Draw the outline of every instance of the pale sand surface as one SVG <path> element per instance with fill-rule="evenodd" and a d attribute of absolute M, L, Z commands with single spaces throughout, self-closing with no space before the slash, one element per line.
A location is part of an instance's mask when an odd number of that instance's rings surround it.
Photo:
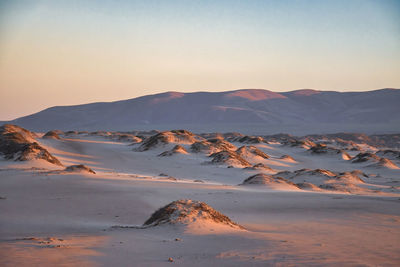
<path fill-rule="evenodd" d="M 176 155 L 172 157 L 156 157 L 162 152 L 172 148 L 167 147 L 145 152 L 132 152 L 133 147 L 123 143 L 111 142 L 100 138 L 88 137 L 81 140 L 41 140 L 42 144 L 65 165 L 83 163 L 95 170 L 97 174 L 71 174 L 52 172 L 47 169 L 61 169 L 41 162 L 18 163 L 0 161 L 0 196 L 6 199 L 0 199 L 0 266 L 165 266 L 174 264 L 185 266 L 398 266 L 400 262 L 400 196 L 397 189 L 389 190 L 399 179 L 399 170 L 369 170 L 363 167 L 369 164 L 355 165 L 334 157 L 311 156 L 301 149 L 284 147 L 277 145 L 259 145 L 258 147 L 273 157 L 263 162 L 277 170 L 295 170 L 303 168 L 326 168 L 333 171 L 360 169 L 364 171 L 379 173 L 380 177 L 370 178 L 364 186 L 374 188 L 382 187 L 386 193 L 354 195 L 338 193 L 272 190 L 267 188 L 236 186 L 246 178 L 258 172 L 219 166 L 201 165 L 210 158 L 200 154 Z M 116 225 L 125 226 L 141 225 L 156 209 L 172 201 L 184 198 L 203 201 L 245 227 L 246 230 L 228 230 L 212 224 L 192 227 L 166 226 L 143 229 L 126 228 L 111 228 Z M 176 177 L 178 182 L 159 178 L 160 172 Z M 292 156 L 297 163 L 277 159 L 284 154 Z M 201 179 L 206 183 L 193 183 L 194 179 Z M 33 166 L 45 169 L 41 170 L 26 169 Z M 174 263 L 167 262 L 169 257 L 173 257 Z"/>

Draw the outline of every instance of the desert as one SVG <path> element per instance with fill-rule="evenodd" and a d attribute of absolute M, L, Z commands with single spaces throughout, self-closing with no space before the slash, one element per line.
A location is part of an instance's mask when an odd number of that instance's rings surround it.
<path fill-rule="evenodd" d="M 115 0 L 0 0 L 0 267 L 155 267 L 164 266 L 205 267 L 399 267 L 400 261 L 400 0 Z"/>
<path fill-rule="evenodd" d="M 58 138 L 48 138 L 52 133 L 32 132 L 15 125 L 3 125 L 0 131 L 2 140 L 14 140 L 17 135 L 24 143 L 11 157 L 8 148 L 1 162 L 0 177 L 1 191 L 0 209 L 3 215 L 1 219 L 1 266 L 44 266 L 65 265 L 104 266 L 115 264 L 122 266 L 167 266 L 174 263 L 183 266 L 270 266 L 304 265 L 311 266 L 363 265 L 396 266 L 399 261 L 400 216 L 398 207 L 400 198 L 399 173 L 400 159 L 392 156 L 397 154 L 372 145 L 356 151 L 338 144 L 339 134 L 316 138 L 291 136 L 291 143 L 272 136 L 253 136 L 251 140 L 263 140 L 247 145 L 248 138 L 230 138 L 230 134 L 198 134 L 185 130 L 173 130 L 165 132 L 136 132 L 142 142 L 112 138 L 117 135 L 133 133 L 112 133 L 105 135 L 93 132 L 57 132 Z M 329 143 L 327 153 L 313 153 L 310 149 L 323 143 Z M 311 148 L 292 145 L 294 139 L 298 143 L 312 144 Z M 26 151 L 27 144 L 35 144 L 39 149 Z M 350 159 L 337 155 L 337 151 L 349 154 Z M 197 149 L 200 141 L 206 149 Z M 363 140 L 356 147 L 366 146 Z"/>

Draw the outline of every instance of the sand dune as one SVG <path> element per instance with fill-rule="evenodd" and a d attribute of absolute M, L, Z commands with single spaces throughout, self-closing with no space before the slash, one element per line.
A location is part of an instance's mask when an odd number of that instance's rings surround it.
<path fill-rule="evenodd" d="M 210 163 L 219 165 L 220 164 L 225 164 L 229 166 L 238 167 L 250 167 L 251 165 L 250 163 L 235 152 L 233 151 L 225 150 L 223 151 L 211 154 L 209 157 L 213 158 L 212 159 Z"/>
<path fill-rule="evenodd" d="M 52 155 L 44 148 L 36 142 L 37 135 L 27 130 L 17 126 L 13 125 L 4 125 L 0 127 L 0 153 L 3 154 L 6 159 L 20 161 L 43 160 L 53 164 L 62 166 L 61 162 L 57 158 Z"/>
<path fill-rule="evenodd" d="M 234 228 L 243 228 L 243 227 L 234 222 L 228 217 L 217 211 L 205 203 L 188 199 L 174 201 L 163 207 L 154 212 L 149 219 L 144 222 L 143 226 L 149 227 L 158 226 L 164 224 L 180 224 L 187 225 L 195 223 L 198 224 L 203 224 L 206 226 L 212 223 L 217 224 L 228 226 Z"/>
<path fill-rule="evenodd" d="M 177 146 L 174 146 L 174 148 L 168 151 L 163 152 L 157 156 L 172 156 L 178 154 L 188 154 L 188 153 L 185 148 L 179 145 L 175 145 Z"/>

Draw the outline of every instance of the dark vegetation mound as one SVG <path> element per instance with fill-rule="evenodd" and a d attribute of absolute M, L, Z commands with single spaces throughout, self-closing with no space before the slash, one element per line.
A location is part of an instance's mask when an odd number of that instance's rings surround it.
<path fill-rule="evenodd" d="M 293 147 L 294 147 L 310 148 L 316 145 L 315 143 L 309 140 L 304 140 L 290 139 L 285 141 L 284 140 L 283 144 L 286 145 Z"/>
<path fill-rule="evenodd" d="M 341 149 L 336 149 L 338 148 L 328 146 L 324 144 L 317 144 L 313 146 L 307 151 L 311 152 L 311 154 L 321 154 L 336 155 L 340 155 L 346 160 L 350 160 L 351 158 L 351 156 L 345 151 Z"/>
<path fill-rule="evenodd" d="M 317 140 L 326 139 L 334 141 L 351 141 L 355 143 L 363 143 L 371 146 L 378 147 L 389 147 L 400 148 L 400 134 L 387 134 L 373 135 L 369 135 L 358 133 L 334 133 L 336 134 L 316 135 L 309 135 L 305 137 L 311 140 Z"/>
<path fill-rule="evenodd" d="M 37 159 L 42 159 L 47 161 L 53 164 L 62 166 L 61 162 L 56 158 L 50 154 L 47 150 L 39 145 L 35 140 L 35 134 L 27 130 L 20 127 L 13 125 L 9 125 L 7 124 L 0 127 L 0 153 L 7 159 L 13 159 L 17 161 L 25 161 Z"/>
<path fill-rule="evenodd" d="M 89 133 L 90 136 L 96 136 L 103 137 L 108 139 L 115 140 L 121 142 L 129 142 L 133 144 L 136 144 L 142 142 L 143 138 L 135 135 L 141 133 L 139 132 L 116 132 L 100 131 L 96 131 L 94 132 Z"/>
<path fill-rule="evenodd" d="M 381 158 L 378 162 L 367 166 L 370 167 L 385 168 L 392 169 L 399 169 L 399 167 L 390 160 L 386 158 Z"/>
<path fill-rule="evenodd" d="M 363 179 L 359 178 L 361 177 L 359 176 L 368 177 L 366 174 L 358 170 L 353 170 L 355 171 L 347 172 L 343 172 L 336 175 L 335 179 L 341 181 L 349 183 L 365 183 Z"/>
<path fill-rule="evenodd" d="M 394 160 L 400 160 L 400 151 L 392 150 L 386 149 L 388 150 L 380 150 L 375 153 L 378 156 L 391 159 Z"/>
<path fill-rule="evenodd" d="M 48 139 L 61 139 L 59 135 L 59 132 L 55 130 L 54 130 L 47 132 L 43 137 L 43 138 Z"/>
<path fill-rule="evenodd" d="M 186 154 L 188 153 L 184 147 L 180 145 L 176 145 L 174 148 L 168 151 L 163 152 L 157 156 L 171 156 L 177 154 Z"/>
<path fill-rule="evenodd" d="M 319 191 L 320 189 L 319 187 L 311 183 L 305 182 L 301 182 L 296 184 L 300 189 L 314 191 Z"/>
<path fill-rule="evenodd" d="M 171 131 L 166 131 L 158 133 L 144 140 L 140 147 L 135 150 L 138 151 L 146 151 L 155 147 L 157 147 L 161 145 L 165 145 L 171 143 L 181 143 L 192 144 L 201 139 L 203 139 L 202 138 L 188 131 L 184 130 L 175 130 Z"/>
<path fill-rule="evenodd" d="M 276 174 L 275 176 L 282 177 L 284 177 L 288 179 L 293 179 L 300 176 L 304 177 L 315 176 L 320 176 L 324 177 L 329 178 L 335 177 L 337 174 L 332 172 L 328 170 L 322 169 L 314 169 L 314 170 L 303 168 L 305 169 L 300 169 L 292 172 L 290 171 L 283 171 Z"/>
<path fill-rule="evenodd" d="M 256 147 L 254 146 L 243 146 L 236 150 L 236 152 L 237 154 L 245 158 L 245 157 L 254 156 L 258 156 L 265 159 L 269 159 L 271 157 Z"/>
<path fill-rule="evenodd" d="M 209 156 L 213 158 L 211 161 L 212 164 L 221 164 L 238 165 L 244 167 L 250 167 L 251 165 L 250 163 L 235 152 L 233 151 L 226 150 L 220 152 L 214 153 Z"/>
<path fill-rule="evenodd" d="M 289 185 L 287 186 L 298 188 L 298 186 L 294 183 L 285 179 L 286 178 L 278 177 L 261 173 L 258 173 L 245 179 L 241 185 Z"/>
<path fill-rule="evenodd" d="M 380 157 L 372 153 L 359 153 L 353 158 L 352 163 L 361 163 L 371 161 L 376 162 L 380 160 Z"/>
<path fill-rule="evenodd" d="M 254 144 L 265 143 L 269 143 L 263 138 L 259 136 L 247 136 L 247 135 L 242 137 L 238 139 L 237 138 L 237 142 L 248 144 Z"/>
<path fill-rule="evenodd" d="M 246 167 L 243 169 L 250 170 L 267 170 L 272 171 L 272 168 L 262 163 L 257 163 L 259 164 L 256 164 L 250 167 Z"/>
<path fill-rule="evenodd" d="M 292 156 L 288 155 L 282 155 L 280 158 L 280 159 L 292 161 L 296 161 Z"/>
<path fill-rule="evenodd" d="M 212 144 L 212 146 L 220 150 L 235 150 L 237 149 L 236 146 L 227 141 L 223 139 L 214 138 L 212 139 L 208 139 L 207 141 Z"/>
<path fill-rule="evenodd" d="M 206 153 L 210 153 L 210 154 L 218 152 L 225 150 L 229 151 L 232 150 L 232 151 L 238 149 L 234 145 L 227 141 L 223 139 L 217 138 L 211 138 L 213 139 L 203 140 L 199 141 L 192 144 L 190 148 L 192 152 L 199 153 L 199 152 Z"/>
<path fill-rule="evenodd" d="M 206 225 L 208 222 L 212 222 L 225 225 L 236 228 L 244 228 L 234 222 L 228 217 L 221 213 L 217 211 L 205 203 L 197 201 L 189 200 L 184 199 L 175 201 L 161 208 L 154 212 L 148 220 L 144 222 L 143 226 L 156 226 L 164 224 L 175 224 L 180 223 L 185 224 L 189 224 L 196 221 L 199 222 L 204 221 Z"/>
<path fill-rule="evenodd" d="M 90 168 L 82 164 L 78 165 L 74 165 L 68 166 L 65 170 L 65 171 L 70 172 L 83 172 L 95 174 L 95 171 L 94 171 Z"/>

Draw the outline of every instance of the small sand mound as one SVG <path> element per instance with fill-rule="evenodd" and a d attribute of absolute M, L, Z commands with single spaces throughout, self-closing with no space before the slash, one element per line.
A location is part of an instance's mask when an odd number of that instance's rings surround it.
<path fill-rule="evenodd" d="M 264 140 L 265 139 L 259 136 L 243 136 L 236 141 L 238 142 L 248 144 L 253 144 L 264 143 L 268 143 L 268 142 Z"/>
<path fill-rule="evenodd" d="M 264 185 L 281 188 L 282 189 L 290 188 L 291 189 L 298 189 L 297 185 L 281 177 L 277 177 L 260 173 L 255 175 L 251 176 L 245 180 L 239 185 Z"/>
<path fill-rule="evenodd" d="M 334 179 L 337 175 L 337 173 L 332 172 L 328 170 L 320 169 L 310 170 L 312 169 L 301 169 L 293 172 L 287 171 L 283 171 L 278 173 L 273 176 L 276 177 L 282 177 L 294 182 L 295 183 L 311 183 L 315 185 L 320 185 L 324 183 L 328 180 Z"/>
<path fill-rule="evenodd" d="M 27 161 L 39 159 L 44 160 L 56 165 L 63 166 L 61 162 L 55 157 L 52 155 L 45 149 L 38 144 L 39 143 L 33 142 L 35 143 L 25 144 L 24 146 L 20 151 L 16 153 L 15 160 L 18 161 Z"/>
<path fill-rule="evenodd" d="M 136 144 L 142 142 L 142 140 L 141 138 L 136 136 L 132 134 L 126 133 L 113 132 L 109 137 L 110 138 L 114 140 L 116 140 L 122 142 L 128 142 L 132 144 Z"/>
<path fill-rule="evenodd" d="M 66 131 L 64 134 L 67 136 L 74 136 L 79 134 L 79 132 L 77 131 L 70 130 L 72 131 Z"/>
<path fill-rule="evenodd" d="M 48 139 L 61 139 L 57 131 L 53 130 L 48 132 L 41 138 Z"/>
<path fill-rule="evenodd" d="M 89 173 L 95 174 L 95 171 L 94 171 L 90 168 L 82 164 L 78 165 L 73 165 L 66 167 L 65 171 L 70 172 Z"/>
<path fill-rule="evenodd" d="M 380 159 L 380 157 L 372 153 L 359 153 L 353 158 L 352 163 L 356 163 L 373 162 L 378 162 Z"/>
<path fill-rule="evenodd" d="M 349 183 L 328 183 L 321 185 L 318 187 L 324 190 L 333 191 L 344 193 L 359 194 L 371 193 L 374 191 L 364 188 L 362 188 L 356 185 Z"/>
<path fill-rule="evenodd" d="M 400 169 L 399 167 L 390 160 L 386 158 L 381 158 L 378 162 L 367 166 L 368 167 L 384 168 L 391 169 Z"/>
<path fill-rule="evenodd" d="M 311 183 L 305 182 L 301 183 L 297 183 L 296 185 L 301 189 L 309 191 L 320 191 L 321 189 L 317 186 Z"/>
<path fill-rule="evenodd" d="M 283 171 L 276 174 L 276 176 L 281 176 L 287 178 L 292 179 L 296 177 L 305 176 L 324 176 L 330 178 L 336 176 L 336 174 L 328 170 L 322 169 L 317 169 L 313 170 L 309 169 L 301 169 L 293 172 L 287 171 Z"/>
<path fill-rule="evenodd" d="M 377 156 L 387 158 L 391 160 L 400 160 L 400 151 L 392 150 L 380 150 L 375 153 Z"/>
<path fill-rule="evenodd" d="M 268 159 L 271 157 L 256 147 L 254 146 L 243 146 L 236 150 L 236 152 L 237 154 L 249 160 L 250 159 L 256 156 L 260 157 L 264 159 Z"/>
<path fill-rule="evenodd" d="M 218 138 L 214 138 L 212 139 L 204 140 L 197 142 L 193 143 L 191 146 L 191 150 L 196 153 L 203 152 L 201 153 L 206 153 L 210 154 L 215 153 L 222 151 L 227 150 L 233 151 L 237 149 L 234 145 L 227 141 L 223 139 Z"/>
<path fill-rule="evenodd" d="M 177 145 L 171 150 L 163 152 L 157 156 L 172 156 L 178 154 L 188 154 L 188 153 L 185 148 L 180 145 Z"/>
<path fill-rule="evenodd" d="M 192 152 L 199 153 L 199 152 L 210 153 L 214 153 L 218 151 L 212 149 L 212 146 L 210 142 L 204 140 L 202 141 L 196 142 L 192 144 L 190 148 Z"/>
<path fill-rule="evenodd" d="M 340 181 L 343 181 L 347 183 L 354 183 L 352 184 L 361 183 L 365 183 L 360 177 L 361 175 L 365 177 L 369 177 L 367 175 L 362 172 L 358 170 L 354 170 L 356 171 L 349 172 L 345 172 L 341 173 L 334 178 Z"/>
<path fill-rule="evenodd" d="M 289 155 L 283 155 L 279 158 L 283 161 L 293 163 L 297 163 L 297 162 L 294 158 Z"/>
<path fill-rule="evenodd" d="M 228 151 L 223 151 L 215 153 L 209 156 L 213 158 L 211 162 L 209 163 L 216 164 L 225 164 L 230 165 L 236 167 L 250 167 L 251 165 L 250 163 L 235 152 L 227 150 Z"/>
<path fill-rule="evenodd" d="M 125 140 L 123 141 L 130 142 L 131 144 L 131 145 L 140 143 L 144 140 L 143 139 L 137 136 L 133 136 L 133 135 L 129 137 L 129 140 Z"/>
<path fill-rule="evenodd" d="M 243 169 L 250 170 L 266 170 L 270 171 L 274 170 L 270 167 L 262 163 L 257 163 L 259 164 L 256 164 L 251 167 L 246 167 Z"/>
<path fill-rule="evenodd" d="M 338 155 L 344 160 L 349 160 L 353 158 L 347 153 L 347 152 L 342 149 L 338 149 L 334 147 L 330 147 L 324 144 L 317 144 L 314 146 L 307 150 L 312 154 L 317 155 L 325 154 L 326 155 Z"/>
<path fill-rule="evenodd" d="M 239 140 L 240 138 L 244 137 L 244 135 L 240 133 L 236 132 L 227 132 L 229 133 L 225 133 L 222 135 L 224 139 L 230 142 L 235 142 Z"/>
<path fill-rule="evenodd" d="M 185 130 L 174 130 L 172 131 L 166 131 L 159 133 L 156 134 L 150 137 L 143 142 L 139 148 L 135 149 L 136 151 L 140 151 L 140 152 L 144 151 L 161 146 L 172 143 L 183 144 L 192 144 L 202 139 L 201 137 L 197 136 L 190 132 Z"/>
<path fill-rule="evenodd" d="M 156 226 L 166 224 L 179 224 L 188 225 L 194 223 L 206 223 L 204 224 L 214 223 L 223 225 L 239 229 L 243 227 L 230 220 L 230 218 L 217 211 L 205 203 L 203 202 L 196 201 L 184 199 L 175 201 L 159 209 L 151 215 L 151 217 L 142 225 L 147 227 L 152 226 Z"/>
<path fill-rule="evenodd" d="M 299 147 L 303 148 L 308 149 L 316 145 L 315 143 L 309 140 L 303 140 L 290 139 L 283 141 L 283 145 L 291 146 L 292 147 Z"/>

